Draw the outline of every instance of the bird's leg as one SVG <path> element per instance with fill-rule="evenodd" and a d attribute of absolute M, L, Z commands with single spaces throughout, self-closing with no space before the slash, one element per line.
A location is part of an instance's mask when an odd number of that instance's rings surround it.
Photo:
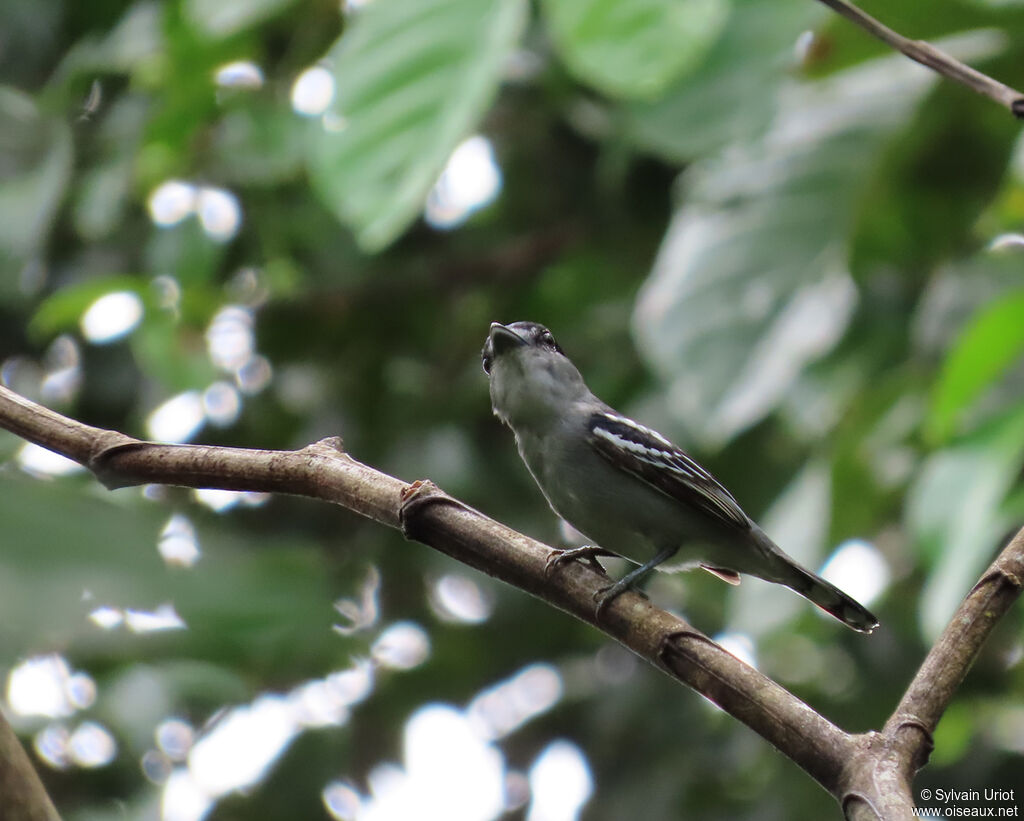
<path fill-rule="evenodd" d="M 584 559 L 598 572 L 604 573 L 604 569 L 597 560 L 597 556 L 609 556 L 613 557 L 618 555 L 596 546 L 585 545 L 577 548 L 561 549 L 555 550 L 548 558 L 545 564 L 545 573 L 549 574 L 559 566 L 567 562 L 579 559 Z"/>
<path fill-rule="evenodd" d="M 678 547 L 663 548 L 656 556 L 646 563 L 630 572 L 620 580 L 609 586 L 600 589 L 594 595 L 594 599 L 597 603 L 595 614 L 596 621 L 600 621 L 607 606 L 618 596 L 627 590 L 636 588 L 656 567 L 671 558 L 678 551 Z"/>

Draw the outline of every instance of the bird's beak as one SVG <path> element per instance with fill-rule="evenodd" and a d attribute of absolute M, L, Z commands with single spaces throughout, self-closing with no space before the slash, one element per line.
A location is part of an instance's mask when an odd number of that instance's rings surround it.
<path fill-rule="evenodd" d="M 506 351 L 526 344 L 526 340 L 519 336 L 516 332 L 505 326 L 496 322 L 492 322 L 489 333 L 489 341 L 495 355 L 499 355 Z"/>
<path fill-rule="evenodd" d="M 482 364 L 484 370 L 489 376 L 495 357 L 509 350 L 526 344 L 526 341 L 511 329 L 497 322 L 492 322 L 482 354 Z"/>

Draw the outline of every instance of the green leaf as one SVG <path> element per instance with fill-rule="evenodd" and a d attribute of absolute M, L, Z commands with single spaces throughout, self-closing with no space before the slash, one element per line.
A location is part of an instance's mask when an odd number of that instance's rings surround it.
<path fill-rule="evenodd" d="M 115 101 L 103 115 L 91 137 L 91 154 L 96 157 L 92 166 L 80 172 L 72 212 L 75 229 L 82 238 L 91 242 L 108 237 L 124 224 L 125 214 L 133 202 L 136 166 L 136 156 L 146 124 L 149 106 L 142 94 L 130 94 Z"/>
<path fill-rule="evenodd" d="M 204 348 L 189 343 L 190 329 L 184 328 L 170 313 L 150 311 L 145 320 L 130 337 L 131 350 L 141 370 L 152 380 L 171 393 L 192 389 L 202 389 L 218 377 L 218 373 Z"/>
<path fill-rule="evenodd" d="M 216 163 L 225 181 L 248 185 L 269 186 L 296 178 L 301 175 L 305 131 L 302 123 L 292 111 L 260 99 L 254 99 L 245 106 L 226 112 L 217 126 L 211 151 L 212 161 Z"/>
<path fill-rule="evenodd" d="M 186 13 L 193 22 L 207 35 L 223 38 L 239 32 L 279 13 L 293 4 L 295 0 L 186 0 L 184 5 Z"/>
<path fill-rule="evenodd" d="M 496 91 L 504 61 L 518 39 L 526 19 L 526 4 L 521 0 L 418 0 L 416 4 L 376 2 L 363 9 L 330 53 L 337 90 L 336 111 L 344 124 L 340 131 L 319 133 L 312 145 L 308 161 L 315 189 L 340 220 L 353 229 L 361 246 L 368 251 L 379 250 L 395 239 L 420 212 L 427 194 L 454 148 L 476 125 Z"/>
<path fill-rule="evenodd" d="M 135 293 L 148 303 L 148 290 L 140 278 L 129 275 L 109 275 L 74 283 L 59 289 L 41 303 L 29 322 L 29 331 L 35 340 L 47 340 L 58 334 L 76 328 L 82 315 L 95 300 L 109 293 L 120 291 L 130 291 Z"/>
<path fill-rule="evenodd" d="M 933 754 L 929 758 L 929 763 L 937 767 L 946 767 L 956 763 L 966 754 L 977 735 L 980 716 L 977 704 L 968 704 L 956 699 L 942 715 L 942 719 L 935 732 L 935 745 Z"/>
<path fill-rule="evenodd" d="M 98 75 L 110 73 L 127 73 L 135 71 L 144 65 L 156 66 L 163 59 L 166 46 L 164 27 L 164 10 L 160 5 L 149 0 L 140 0 L 128 6 L 116 24 L 103 37 L 93 36 L 85 37 L 73 45 L 65 54 L 55 76 L 68 87 L 74 78 L 85 76 L 92 80 Z"/>
<path fill-rule="evenodd" d="M 754 137 L 767 127 L 776 106 L 777 89 L 792 69 L 795 34 L 805 29 L 822 15 L 822 10 L 800 0 L 748 0 L 733 5 L 722 33 L 698 67 L 682 75 L 656 99 L 635 102 L 626 109 L 624 127 L 631 140 L 640 147 L 673 162 L 685 162 L 717 149 L 727 142 Z"/>
<path fill-rule="evenodd" d="M 954 433 L 959 418 L 969 405 L 1015 361 L 1024 353 L 1024 289 L 1004 296 L 978 313 L 963 331 L 945 360 L 932 396 L 926 431 L 932 441 L 944 441 Z"/>
<path fill-rule="evenodd" d="M 908 529 L 913 535 L 921 557 L 934 565 L 924 591 L 921 618 L 922 633 L 930 640 L 937 636 L 956 607 L 991 559 L 998 540 L 1011 523 L 1001 506 L 1019 473 L 1024 453 L 1024 407 L 1017 408 L 956 445 L 933 454 L 927 461 L 910 491 L 907 512 Z"/>
<path fill-rule="evenodd" d="M 19 537 L 5 540 L 0 555 L 0 592 L 4 606 L 4 622 L 0 629 L 0 649 L 6 658 L 16 658 L 43 646 L 70 646 L 134 658 L 148 653 L 166 654 L 169 650 L 187 657 L 229 664 L 241 660 L 258 668 L 299 652 L 327 657 L 340 643 L 330 629 L 335 616 L 325 556 L 315 545 L 294 536 L 278 538 L 262 532 L 257 540 L 244 534 L 237 518 L 233 527 L 199 509 L 190 510 L 203 556 L 190 570 L 167 566 L 157 551 L 160 533 L 173 511 L 141 500 L 138 489 L 91 493 L 78 481 L 36 481 L 9 474 L 0 480 L 0 517 Z M 104 605 L 150 610 L 170 601 L 189 627 L 160 637 L 101 630 L 87 618 L 94 608 Z M 302 636 L 301 650 L 295 636 Z"/>
<path fill-rule="evenodd" d="M 881 59 L 817 82 L 790 82 L 781 89 L 775 125 L 760 138 L 727 147 L 719 155 L 692 168 L 684 178 L 683 205 L 675 213 L 650 276 L 638 300 L 633 322 L 641 350 L 671 387 L 675 413 L 705 443 L 720 444 L 760 420 L 780 402 L 804 367 L 831 350 L 843 333 L 857 300 L 856 288 L 847 270 L 847 242 L 858 200 L 882 146 L 907 120 L 933 79 L 901 57 Z"/>
<path fill-rule="evenodd" d="M 129 160 L 122 158 L 97 165 L 83 174 L 75 200 L 73 213 L 75 229 L 84 240 L 95 241 L 110 235 L 122 223 L 125 205 L 131 192 L 132 166 Z"/>
<path fill-rule="evenodd" d="M 569 69 L 582 81 L 611 96 L 630 98 L 651 98 L 661 93 L 669 83 L 699 63 L 720 33 L 728 15 L 728 0 L 636 0 L 624 3 L 613 0 L 545 0 L 543 7 L 552 35 Z"/>
<path fill-rule="evenodd" d="M 32 98 L 12 88 L 0 85 L 0 187 L 0 294 L 16 293 L 16 277 L 22 265 L 38 252 L 49 231 L 50 226 L 68 182 L 72 165 L 72 147 L 70 131 L 63 121 L 40 112 Z"/>

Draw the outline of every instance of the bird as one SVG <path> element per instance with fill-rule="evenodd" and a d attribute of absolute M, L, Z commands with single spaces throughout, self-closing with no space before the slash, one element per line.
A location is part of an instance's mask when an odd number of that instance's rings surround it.
<path fill-rule="evenodd" d="M 739 584 L 741 573 L 784 585 L 857 632 L 871 633 L 880 623 L 864 606 L 787 555 L 742 509 L 731 493 L 702 466 L 662 435 L 610 407 L 595 396 L 547 327 L 530 320 L 506 324 L 492 322 L 481 356 L 494 414 L 513 431 L 519 454 L 553 511 L 586 537 L 591 545 L 558 551 L 548 565 L 598 555 L 618 555 L 638 565 L 618 581 L 597 591 L 598 616 L 617 595 L 639 586 L 654 569 L 670 572 L 700 567 L 731 584 Z"/>

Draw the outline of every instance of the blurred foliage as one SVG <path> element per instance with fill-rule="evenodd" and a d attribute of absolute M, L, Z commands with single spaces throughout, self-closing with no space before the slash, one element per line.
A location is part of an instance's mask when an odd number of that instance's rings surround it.
<path fill-rule="evenodd" d="M 205 397 L 207 416 L 195 442 L 286 449 L 339 433 L 354 457 L 409 480 L 428 476 L 472 505 L 533 536 L 558 543 L 561 533 L 491 413 L 478 355 L 489 321 L 532 318 L 550 325 L 598 395 L 688 445 L 789 552 L 816 566 L 844 539 L 865 539 L 881 550 L 893 578 L 875 606 L 884 628 L 868 639 L 821 620 L 792 593 L 751 580 L 735 590 L 698 576 L 655 578 L 650 594 L 710 633 L 734 630 L 755 638 L 759 667 L 851 731 L 880 726 L 941 625 L 1024 514 L 1024 299 L 1024 146 L 1008 113 L 902 59 L 808 0 L 541 0 L 380 0 L 339 10 L 335 0 L 6 0 L 0 7 L 0 376 L 8 386 L 84 421 L 146 437 L 152 412 L 174 396 Z M 778 819 L 837 816 L 830 797 L 743 727 L 652 671 L 615 656 L 596 632 L 345 511 L 286 497 L 216 512 L 185 491 L 104 493 L 86 476 L 26 476 L 20 441 L 0 434 L 0 670 L 53 651 L 96 680 L 98 700 L 67 721 L 101 720 L 118 740 L 119 755 L 102 770 L 42 768 L 67 819 L 157 818 L 160 792 L 139 770 L 158 721 L 177 715 L 200 727 L 220 710 L 353 666 L 391 622 L 416 621 L 430 634 L 431 656 L 412 672 L 378 670 L 373 692 L 341 726 L 303 733 L 260 784 L 217 805 L 210 818 L 326 818 L 319 791 L 340 778 L 364 792 L 374 766 L 401 758 L 402 724 L 419 705 L 435 700 L 461 705 L 536 660 L 555 664 L 566 684 L 560 703 L 499 742 L 510 768 L 523 771 L 552 738 L 568 737 L 585 752 L 596 786 L 583 817 Z M 936 753 L 918 785 L 962 790 L 1018 785 L 1024 743 L 1021 608 L 996 631 L 939 729 Z M 1024 9 L 1018 2 L 863 3 L 908 36 L 930 38 L 1013 86 L 1024 86 Z M 453 150 L 473 132 L 491 140 L 503 181 L 498 199 L 453 230 L 436 230 L 419 217 Z M 440 617 L 428 591 L 446 573 L 469 576 L 495 605 L 490 619 L 471 627 Z M 151 611 L 170 601 L 189 629 L 148 635 L 101 629 L 87 617 L 99 605 Z M 351 636 L 332 633 L 334 599 L 357 597 L 369 564 L 380 569 L 379 620 Z M 134 294 L 143 316 L 128 334 L 103 344 L 84 329 L 89 310 L 110 292 Z M 156 548 L 173 513 L 192 521 L 203 556 L 193 568 L 169 567 Z M 294 84 L 315 65 L 329 69 L 335 102 L 321 117 L 293 111 Z M 177 179 L 193 199 L 158 226 L 156 194 Z M 242 358 L 217 353 L 218 334 L 242 334 Z M 19 720 L 28 743 L 45 722 Z M 217 225 L 237 202 L 238 229 Z M 216 412 L 225 395 L 241 410 Z"/>

